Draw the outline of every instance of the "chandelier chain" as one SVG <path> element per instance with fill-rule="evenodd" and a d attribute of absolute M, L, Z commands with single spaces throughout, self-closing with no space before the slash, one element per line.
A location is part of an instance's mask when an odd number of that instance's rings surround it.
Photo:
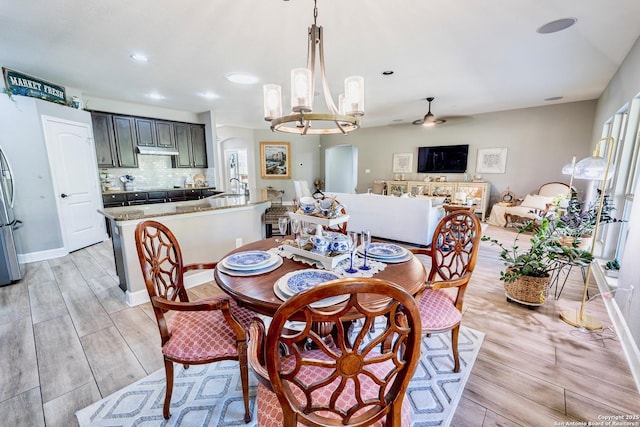
<path fill-rule="evenodd" d="M 317 0 L 314 0 L 314 25 L 318 24 L 317 23 L 318 10 L 317 7 Z"/>

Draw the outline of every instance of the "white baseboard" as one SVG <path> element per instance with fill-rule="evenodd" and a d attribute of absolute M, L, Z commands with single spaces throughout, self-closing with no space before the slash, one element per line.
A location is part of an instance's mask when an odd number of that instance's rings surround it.
<path fill-rule="evenodd" d="M 23 264 L 36 262 L 56 258 L 62 257 L 67 255 L 70 253 L 64 248 L 57 248 L 43 251 L 35 252 L 24 254 L 18 254 L 18 261 Z"/>
<path fill-rule="evenodd" d="M 191 272 L 184 277 L 185 288 L 188 289 L 214 280 L 213 274 L 213 270 L 204 270 L 200 271 Z M 125 300 L 127 305 L 132 306 L 136 306 L 150 301 L 150 299 L 147 291 L 143 290 L 135 292 L 131 292 L 127 290 L 125 293 Z"/>
<path fill-rule="evenodd" d="M 613 292 L 607 281 L 602 265 L 596 260 L 592 264 L 592 272 L 598 286 L 599 293 L 601 293 L 603 301 L 617 334 L 626 357 L 638 391 L 640 392 L 640 350 L 634 339 L 623 315 L 615 299 L 609 296 L 608 292 Z"/>

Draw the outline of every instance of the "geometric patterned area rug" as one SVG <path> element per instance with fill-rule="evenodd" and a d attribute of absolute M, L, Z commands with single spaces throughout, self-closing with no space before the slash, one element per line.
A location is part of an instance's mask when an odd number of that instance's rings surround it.
<path fill-rule="evenodd" d="M 257 381 L 250 372 L 251 410 L 254 419 L 246 424 L 242 421 L 243 413 L 242 394 L 237 361 L 224 361 L 205 365 L 193 365 L 186 370 L 176 363 L 170 420 L 164 420 L 162 413 L 165 385 L 164 368 L 77 412 L 76 416 L 81 427 L 150 426 L 180 426 L 184 427 L 227 426 L 257 426 L 255 400 Z M 450 333 L 434 334 L 430 337 L 422 336 L 421 359 L 405 397 L 410 403 L 412 410 L 412 426 L 448 426 L 453 416 L 483 341 L 484 333 L 462 326 L 459 336 L 459 352 L 461 367 L 460 373 L 453 373 L 453 360 L 450 349 Z"/>

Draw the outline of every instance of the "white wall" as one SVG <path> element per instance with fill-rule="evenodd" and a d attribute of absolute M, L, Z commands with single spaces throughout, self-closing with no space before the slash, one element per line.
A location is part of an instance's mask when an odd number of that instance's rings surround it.
<path fill-rule="evenodd" d="M 138 104 L 127 102 L 90 96 L 88 95 L 83 95 L 84 108 L 88 110 L 107 112 L 119 114 L 130 115 L 191 123 L 205 123 L 204 117 L 199 114 L 190 112 L 170 109 L 148 105 Z"/>
<path fill-rule="evenodd" d="M 16 218 L 23 221 L 23 227 L 18 230 L 17 236 L 20 241 L 20 254 L 38 258 L 37 253 L 52 251 L 63 247 L 62 233 L 60 229 L 52 180 L 40 115 L 46 115 L 91 125 L 90 116 L 88 112 L 49 102 L 16 95 L 11 98 L 5 95 L 0 95 L 0 145 L 4 148 L 11 163 L 15 176 L 16 193 L 14 210 Z"/>
<path fill-rule="evenodd" d="M 305 136 L 272 132 L 268 129 L 254 131 L 255 149 L 254 154 L 256 161 L 255 165 L 256 181 L 257 188 L 264 188 L 268 186 L 272 186 L 276 189 L 284 190 L 283 202 L 290 202 L 295 196 L 295 192 L 293 184 L 293 180 L 306 180 L 312 193 L 314 190 L 313 184 L 315 180 L 323 177 L 323 173 L 320 167 L 320 137 L 316 135 L 305 135 Z M 291 169 L 290 174 L 290 179 L 265 179 L 261 178 L 260 156 L 260 141 L 269 142 L 290 142 Z"/>
<path fill-rule="evenodd" d="M 504 147 L 508 148 L 506 174 L 484 174 L 483 178 L 492 184 L 492 203 L 501 192 L 509 188 L 521 197 L 535 190 L 543 183 L 554 181 L 569 182 L 569 177 L 561 174 L 562 166 L 571 161 L 573 154 L 580 158 L 591 154 L 591 136 L 596 105 L 596 100 L 482 114 L 450 121 L 442 125 L 430 128 L 408 124 L 361 129 L 346 136 L 340 135 L 322 136 L 322 148 L 344 144 L 346 140 L 359 148 L 358 192 L 366 192 L 376 179 L 393 179 L 392 160 L 394 153 L 414 153 L 412 170 L 416 170 L 418 146 L 469 144 L 468 172 L 475 175 L 477 152 L 479 148 L 495 148 Z M 412 173 L 404 175 L 407 180 L 423 180 L 427 174 Z M 464 174 L 445 174 L 450 181 L 463 181 Z M 365 169 L 370 169 L 370 174 L 365 173 Z M 583 184 L 576 181 L 576 186 Z"/>

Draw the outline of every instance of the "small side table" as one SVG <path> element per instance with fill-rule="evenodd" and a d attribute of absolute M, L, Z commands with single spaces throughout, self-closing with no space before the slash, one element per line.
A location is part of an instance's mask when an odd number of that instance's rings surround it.
<path fill-rule="evenodd" d="M 470 205 L 450 204 L 443 204 L 443 207 L 445 211 L 445 215 L 455 211 L 461 211 L 459 210 L 474 212 L 476 208 L 476 205 Z"/>

